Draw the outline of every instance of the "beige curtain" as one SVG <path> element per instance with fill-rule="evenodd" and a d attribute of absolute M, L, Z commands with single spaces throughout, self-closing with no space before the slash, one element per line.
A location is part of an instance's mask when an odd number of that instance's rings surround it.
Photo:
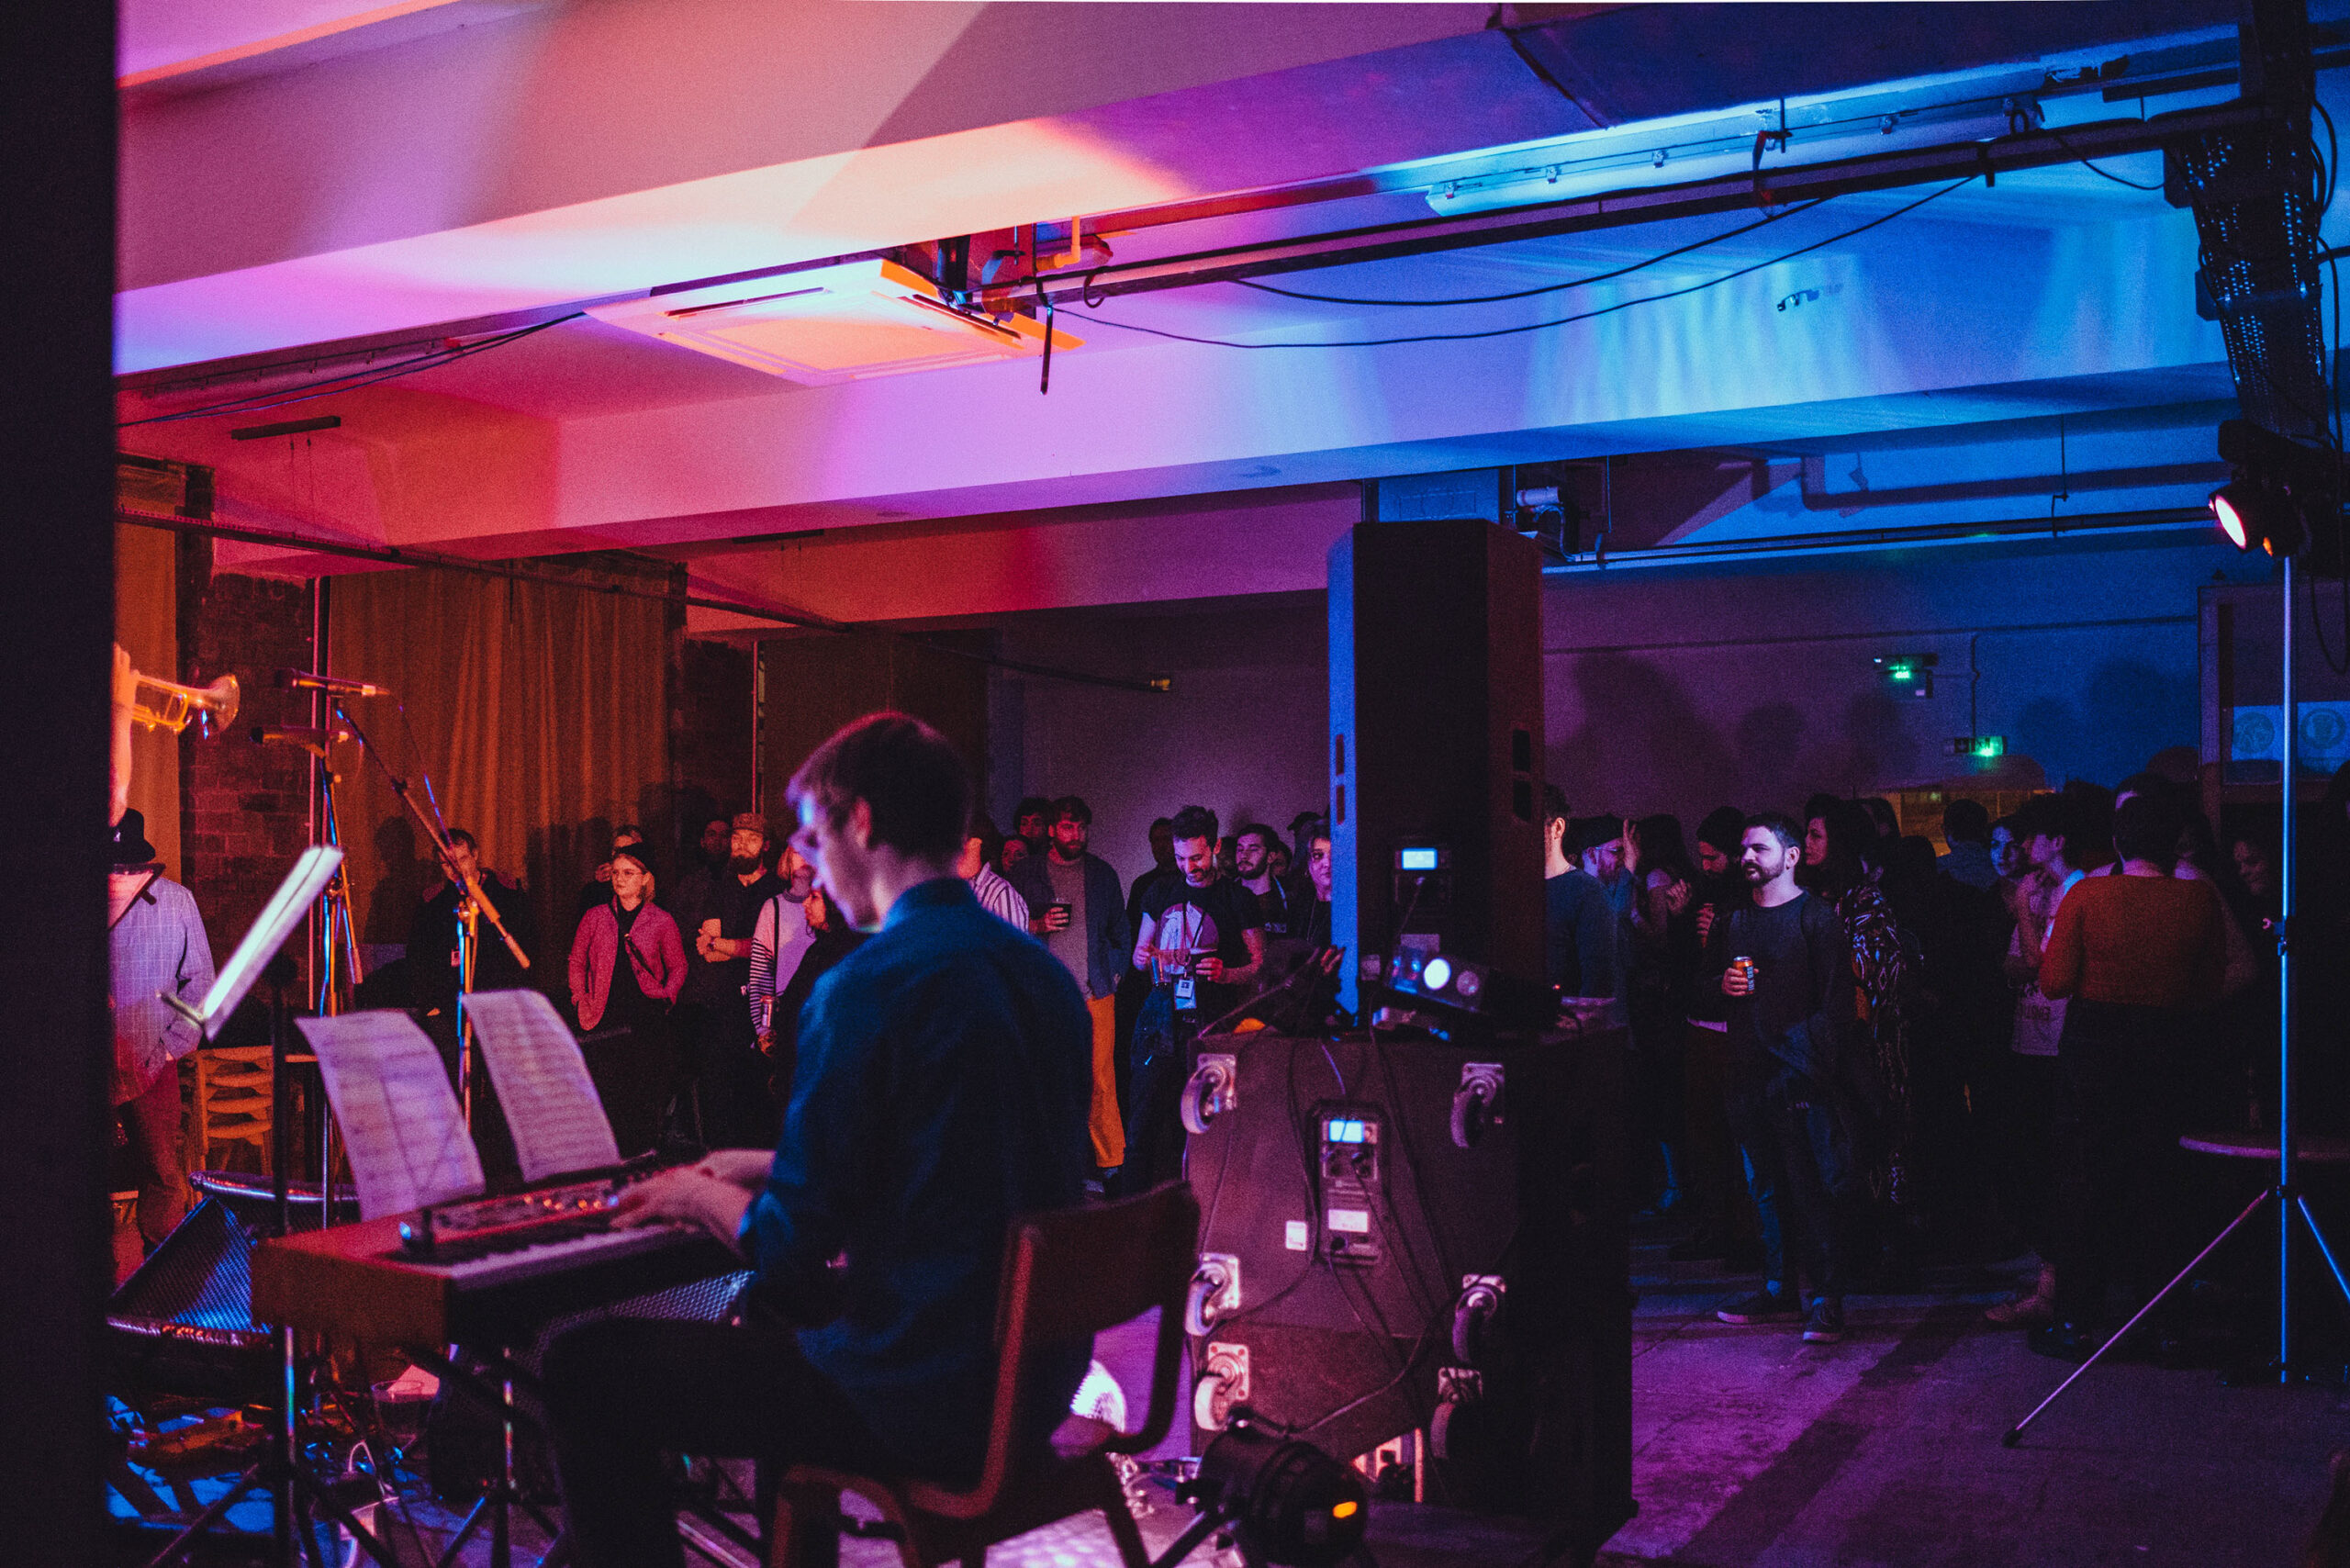
<path fill-rule="evenodd" d="M 116 640 L 126 649 L 138 671 L 167 680 L 180 680 L 176 630 L 176 534 L 162 529 L 117 523 Z M 167 730 L 134 727 L 129 806 L 142 812 L 148 837 L 159 852 L 172 879 L 185 882 L 188 876 L 181 853 L 179 738 Z"/>
<path fill-rule="evenodd" d="M 669 767 L 666 695 L 671 606 L 656 601 L 572 588 L 421 568 L 333 579 L 328 604 L 331 673 L 388 686 L 399 699 L 354 700 L 352 712 L 421 798 L 427 773 L 447 825 L 475 833 L 486 865 L 527 885 L 541 937 L 530 958 L 539 986 L 561 996 L 577 890 L 605 855 L 615 824 L 640 822 L 652 843 L 663 844 Z M 340 812 L 362 942 L 403 944 L 418 901 L 438 882 L 425 839 L 378 769 L 351 745 L 337 750 L 343 775 Z"/>

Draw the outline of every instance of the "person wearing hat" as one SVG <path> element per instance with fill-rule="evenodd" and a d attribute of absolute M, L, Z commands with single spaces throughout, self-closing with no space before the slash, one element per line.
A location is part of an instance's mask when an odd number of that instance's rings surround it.
<path fill-rule="evenodd" d="M 127 808 L 109 831 L 108 893 L 110 1007 L 115 1042 L 111 1101 L 139 1172 L 138 1225 L 145 1249 L 151 1251 L 185 1212 L 185 1194 L 179 1164 L 181 1092 L 175 1063 L 199 1045 L 198 1030 L 161 999 L 166 993 L 195 1003 L 210 990 L 215 966 L 196 902 L 185 888 L 162 877 L 161 860 L 145 835 L 142 812 Z"/>
<path fill-rule="evenodd" d="M 651 901 L 655 870 L 648 852 L 640 841 L 615 846 L 609 868 L 609 897 L 583 915 L 569 954 L 567 980 L 582 1032 L 628 1030 L 634 1039 L 629 1054 L 638 1070 L 628 1074 L 630 1081 L 651 1084 L 652 1103 L 646 1105 L 610 1105 L 616 1135 L 623 1136 L 622 1153 L 632 1155 L 651 1147 L 657 1132 L 658 1099 L 670 1076 L 669 1011 L 685 981 L 688 963 L 675 919 Z"/>

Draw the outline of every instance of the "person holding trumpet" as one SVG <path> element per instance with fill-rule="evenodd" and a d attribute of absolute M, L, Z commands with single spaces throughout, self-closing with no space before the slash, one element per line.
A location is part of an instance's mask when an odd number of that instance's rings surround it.
<path fill-rule="evenodd" d="M 146 836 L 144 815 L 128 805 L 132 768 L 131 734 L 134 724 L 179 732 L 198 715 L 223 725 L 234 717 L 237 688 L 232 677 L 204 691 L 142 676 L 118 644 L 112 661 L 107 884 L 109 1011 L 113 1039 L 110 1103 L 139 1175 L 137 1223 L 143 1248 L 151 1252 L 177 1223 L 187 1206 L 179 1159 L 182 1103 L 177 1062 L 200 1043 L 196 1029 L 161 1000 L 165 993 L 192 1002 L 202 998 L 214 979 L 213 960 L 202 918 L 188 889 L 164 877 L 162 860 Z M 156 705 L 142 701 L 142 689 L 154 694 Z"/>
<path fill-rule="evenodd" d="M 1765 1289 L 1720 1307 L 1716 1316 L 1728 1324 L 1801 1323 L 1807 1342 L 1834 1342 L 1843 1336 L 1842 1301 L 1852 1258 L 1852 1214 L 1858 1189 L 1852 1147 L 1855 1101 L 1847 1084 L 1858 1002 L 1852 946 L 1832 906 L 1797 886 L 1804 829 L 1790 818 L 1772 812 L 1747 818 L 1739 861 L 1753 900 L 1715 921 L 1709 932 L 1703 982 L 1716 987 L 1727 1001 L 1729 1073 L 1726 1109 L 1732 1134 L 1743 1150 L 1765 1257 Z M 1810 1283 L 1808 1301 L 1798 1290 L 1797 1268 Z"/>

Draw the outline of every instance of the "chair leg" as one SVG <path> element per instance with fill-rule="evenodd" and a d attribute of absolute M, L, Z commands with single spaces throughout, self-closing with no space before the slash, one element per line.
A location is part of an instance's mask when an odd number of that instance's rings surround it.
<path fill-rule="evenodd" d="M 841 1519 L 838 1494 L 822 1488 L 778 1487 L 777 1495 L 775 1526 L 771 1549 L 770 1568 L 838 1568 Z"/>
<path fill-rule="evenodd" d="M 1125 1568 L 1150 1568 L 1151 1558 L 1125 1500 L 1123 1487 L 1118 1484 L 1113 1469 L 1107 1496 L 1102 1510 Z"/>

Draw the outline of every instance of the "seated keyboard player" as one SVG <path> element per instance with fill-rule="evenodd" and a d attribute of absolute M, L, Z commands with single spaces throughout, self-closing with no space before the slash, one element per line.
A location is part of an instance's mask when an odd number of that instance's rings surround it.
<path fill-rule="evenodd" d="M 687 1222 L 703 1226 L 742 1252 L 755 1272 L 734 1324 L 612 1319 L 575 1328 L 551 1349 L 545 1378 L 556 1460 L 577 1561 L 585 1568 L 680 1564 L 683 1558 L 660 1462 L 664 1450 L 814 1463 L 966 1483 L 975 1479 L 988 1442 L 1002 1252 L 1015 1215 L 1079 1204 L 1090 1168 L 1091 1017 L 1069 971 L 1031 937 L 983 911 L 956 870 L 972 792 L 965 763 L 934 730 L 903 715 L 879 713 L 844 728 L 811 756 L 790 783 L 800 847 L 856 926 L 878 933 L 822 979 L 806 1003 L 785 1126 L 775 1150 L 728 1149 L 629 1189 L 616 1223 Z M 1046 1443 L 1087 1369 L 1088 1347 L 1076 1344 L 1034 1386 L 1027 1439 Z"/>

